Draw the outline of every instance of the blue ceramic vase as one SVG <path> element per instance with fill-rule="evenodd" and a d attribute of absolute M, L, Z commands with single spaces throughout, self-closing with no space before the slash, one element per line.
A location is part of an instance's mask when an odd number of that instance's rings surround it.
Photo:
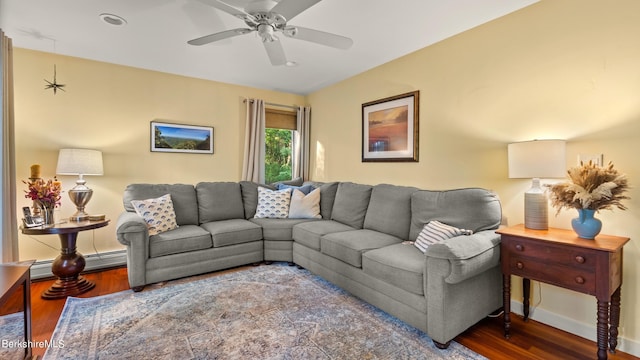
<path fill-rule="evenodd" d="M 573 230 L 577 233 L 578 237 L 586 239 L 594 239 L 597 234 L 601 231 L 602 223 L 599 219 L 595 218 L 594 217 L 595 210 L 589 209 L 577 209 L 579 217 L 572 219 L 571 223 Z"/>

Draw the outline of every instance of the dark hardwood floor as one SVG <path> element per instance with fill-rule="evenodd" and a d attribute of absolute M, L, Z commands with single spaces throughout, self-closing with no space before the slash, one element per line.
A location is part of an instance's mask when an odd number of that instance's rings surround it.
<path fill-rule="evenodd" d="M 596 359 L 596 343 L 532 320 L 524 323 L 519 315 L 512 314 L 511 340 L 504 339 L 502 327 L 502 316 L 484 319 L 464 333 L 455 338 L 456 341 L 490 359 L 542 359 L 546 360 L 559 359 Z M 40 341 L 50 340 L 53 331 L 64 306 L 66 300 L 44 300 L 39 297 L 53 282 L 53 280 L 32 282 L 32 313 L 33 341 Z M 128 285 L 126 268 L 117 268 L 83 275 L 96 283 L 96 287 L 79 297 L 90 297 L 104 295 L 129 289 Z M 618 351 L 614 354 L 609 354 L 609 359 L 640 359 L 631 355 Z M 203 276 L 214 276 L 230 271 L 238 271 L 244 268 L 231 269 Z M 43 356 L 45 349 L 34 349 L 34 355 Z M 17 306 L 9 304 L 5 309 Z"/>

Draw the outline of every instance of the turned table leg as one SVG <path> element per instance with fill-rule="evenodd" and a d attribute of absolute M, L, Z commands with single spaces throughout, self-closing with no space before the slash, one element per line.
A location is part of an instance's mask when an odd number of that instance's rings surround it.
<path fill-rule="evenodd" d="M 504 324 L 504 334 L 505 338 L 510 339 L 510 329 L 511 325 L 510 312 L 510 288 L 511 280 L 510 275 L 503 275 L 503 304 L 504 312 L 503 316 Z"/>
<path fill-rule="evenodd" d="M 614 354 L 617 346 L 618 332 L 620 313 L 621 287 L 617 287 L 619 288 L 612 294 L 610 307 L 609 342 L 609 351 Z"/>
<path fill-rule="evenodd" d="M 598 348 L 597 355 L 598 359 L 601 360 L 607 359 L 607 350 L 609 346 L 608 342 L 609 322 L 609 302 L 598 299 L 597 302 L 597 344 Z"/>
<path fill-rule="evenodd" d="M 60 299 L 65 297 L 78 295 L 88 291 L 95 287 L 94 283 L 79 275 L 84 269 L 86 264 L 83 256 L 76 251 L 76 241 L 78 233 L 73 233 L 59 234 L 61 245 L 61 253 L 54 261 L 52 265 L 52 272 L 58 278 L 52 286 L 40 296 L 44 299 Z"/>

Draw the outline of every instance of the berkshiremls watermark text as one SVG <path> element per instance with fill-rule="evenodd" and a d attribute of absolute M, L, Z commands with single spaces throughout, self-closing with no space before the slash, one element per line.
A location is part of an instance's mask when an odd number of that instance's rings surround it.
<path fill-rule="evenodd" d="M 64 340 L 51 341 L 47 340 L 43 341 L 13 341 L 5 339 L 2 339 L 1 344 L 1 348 L 19 348 L 23 349 L 28 347 L 35 348 L 64 348 Z"/>

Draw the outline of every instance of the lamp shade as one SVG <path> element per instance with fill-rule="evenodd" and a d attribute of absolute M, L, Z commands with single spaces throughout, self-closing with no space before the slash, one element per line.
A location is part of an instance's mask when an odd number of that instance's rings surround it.
<path fill-rule="evenodd" d="M 508 145 L 508 164 L 509 178 L 563 178 L 566 174 L 566 144 L 564 140 L 534 140 L 529 141 L 514 143 Z"/>
<path fill-rule="evenodd" d="M 103 169 L 102 152 L 97 150 L 83 149 L 61 149 L 59 152 L 56 173 L 60 175 L 103 175 Z"/>

